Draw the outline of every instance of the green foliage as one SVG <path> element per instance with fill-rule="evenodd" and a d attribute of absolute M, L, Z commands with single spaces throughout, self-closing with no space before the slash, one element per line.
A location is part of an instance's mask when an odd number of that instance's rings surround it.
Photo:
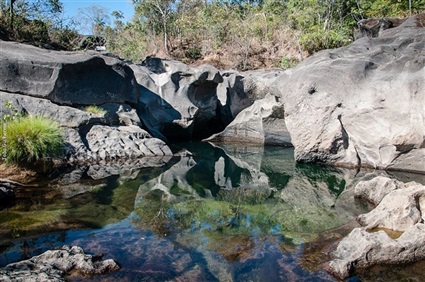
<path fill-rule="evenodd" d="M 279 67 L 285 69 L 291 68 L 297 65 L 298 61 L 295 59 L 290 57 L 284 56 L 283 56 L 280 63 Z"/>
<path fill-rule="evenodd" d="M 125 58 L 136 62 L 147 56 L 167 56 L 190 63 L 200 59 L 228 61 L 226 67 L 245 69 L 275 66 L 288 67 L 292 64 L 287 58 L 296 57 L 302 60 L 305 56 L 326 48 L 335 48 L 349 44 L 354 39 L 353 35 L 359 20 L 372 17 L 400 17 L 425 11 L 425 0 L 325 0 L 321 1 L 313 0 L 173 0 L 132 0 L 136 12 L 131 22 L 123 23 L 123 14 L 119 11 L 114 11 L 110 14 L 105 7 L 97 5 L 81 10 L 78 21 L 80 28 L 106 39 L 107 50 Z M 63 5 L 60 0 L 41 1 L 17 0 L 10 14 L 7 3 L 0 3 L 0 39 L 11 35 L 11 39 L 42 43 L 53 40 L 67 49 L 73 49 L 76 43 L 77 34 L 74 28 L 59 16 Z"/>
<path fill-rule="evenodd" d="M 303 49 L 307 51 L 308 53 L 312 54 L 318 51 L 325 49 L 337 48 L 351 43 L 351 38 L 343 33 L 333 30 L 327 31 L 320 31 L 305 33 L 301 36 L 299 42 Z"/>
<path fill-rule="evenodd" d="M 411 11 L 409 11 L 409 0 L 373 0 L 375 1 L 360 0 L 358 12 L 363 15 L 364 18 L 370 18 L 392 17 L 407 16 L 411 13 L 416 14 L 425 11 L 425 0 L 410 0 L 411 7 Z"/>
<path fill-rule="evenodd" d="M 66 28 L 55 29 L 54 32 L 51 32 L 50 35 L 51 40 L 60 44 L 66 49 L 69 50 L 75 50 L 79 39 L 80 38 L 78 33 L 76 30 L 69 27 L 64 27 Z"/>
<path fill-rule="evenodd" d="M 1 122 L 3 123 L 0 129 L 1 135 L 6 137 L 6 147 L 2 146 L 0 150 L 6 155 L 6 160 L 9 162 L 22 163 L 31 163 L 39 160 L 43 158 L 55 156 L 57 154 L 61 151 L 63 145 L 64 139 L 62 130 L 57 123 L 49 119 L 39 116 L 25 116 L 23 117 L 18 117 L 8 122 Z"/>
<path fill-rule="evenodd" d="M 196 47 L 191 47 L 186 50 L 186 57 L 189 58 L 194 59 L 198 59 L 202 57 L 201 53 L 201 49 L 200 48 L 195 46 Z"/>
<path fill-rule="evenodd" d="M 20 116 L 20 114 L 18 110 L 14 109 L 13 104 L 11 101 L 6 101 L 3 106 L 4 106 L 4 108 L 8 113 L 3 114 L 2 120 L 3 122 L 7 122 L 13 120 L 14 120 Z"/>
<path fill-rule="evenodd" d="M 103 109 L 95 105 L 91 105 L 86 107 L 83 109 L 87 112 L 97 115 L 102 115 L 106 114 L 106 110 Z"/>

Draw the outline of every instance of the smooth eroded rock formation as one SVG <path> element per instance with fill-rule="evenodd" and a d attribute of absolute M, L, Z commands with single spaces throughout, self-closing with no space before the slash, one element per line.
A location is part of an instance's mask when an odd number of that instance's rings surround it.
<path fill-rule="evenodd" d="M 291 70 L 286 71 L 279 79 L 278 83 L 285 109 L 285 119 L 295 150 L 295 156 L 298 162 L 315 162 L 353 167 L 367 167 L 421 172 L 425 172 L 425 52 L 425 31 L 417 16 L 408 19 L 401 26 L 383 31 L 378 38 L 364 37 L 345 47 L 333 50 L 324 50 L 307 59 Z"/>
<path fill-rule="evenodd" d="M 138 102 L 137 111 L 144 124 L 153 136 L 169 141 L 173 141 L 199 139 L 210 135 L 223 127 L 217 108 L 218 108 L 217 85 L 224 81 L 218 70 L 211 66 L 202 66 L 198 69 L 192 68 L 180 62 L 155 58 L 147 58 L 142 65 L 131 65 L 136 75 L 138 83 L 141 85 L 141 95 Z"/>
<path fill-rule="evenodd" d="M 90 52 L 63 52 L 47 50 L 28 45 L 12 42 L 0 41 L 0 91 L 23 94 L 41 98 L 45 98 L 55 103 L 63 105 L 97 105 L 109 102 L 126 103 L 136 103 L 139 96 L 138 87 L 132 69 L 119 59 Z"/>
<path fill-rule="evenodd" d="M 325 266 L 327 270 L 342 280 L 353 274 L 356 268 L 369 267 L 378 264 L 396 264 L 413 262 L 425 258 L 425 224 L 419 223 L 406 230 L 398 239 L 391 239 L 386 232 L 382 231 L 370 233 L 361 228 L 356 228 L 346 237 L 342 240 L 334 254 L 335 259 Z"/>
<path fill-rule="evenodd" d="M 116 126 L 94 125 L 83 135 L 75 129 L 68 129 L 66 133 L 66 154 L 71 162 L 97 161 L 104 160 L 109 161 L 123 158 L 131 159 L 143 157 L 150 157 L 172 155 L 170 148 L 161 140 L 156 138 L 151 138 L 150 134 L 139 127 L 133 125 L 125 126 Z"/>
<path fill-rule="evenodd" d="M 252 105 L 241 110 L 224 130 L 205 139 L 206 140 L 217 143 L 229 142 L 238 143 L 249 143 L 265 145 L 278 145 L 291 146 L 291 139 L 284 120 L 284 109 L 276 84 L 277 78 L 281 75 L 282 71 L 278 70 L 273 71 L 254 71 L 242 73 L 240 75 L 245 86 L 245 90 L 250 98 L 254 101 Z"/>
<path fill-rule="evenodd" d="M 404 183 L 384 177 L 380 176 L 368 181 L 360 181 L 355 189 L 355 195 L 376 203 L 380 199 L 376 208 L 368 213 L 360 215 L 357 219 L 362 227 L 356 228 L 346 237 L 340 243 L 332 255 L 332 260 L 324 266 L 329 272 L 342 279 L 354 274 L 357 268 L 364 268 L 379 264 L 397 264 L 414 262 L 425 258 L 425 228 L 423 215 L 425 204 L 425 186 L 414 182 Z M 396 231 L 402 235 L 397 238 L 391 237 L 386 233 Z M 365 191 L 368 185 L 371 191 Z M 375 183 L 376 191 L 372 190 Z"/>

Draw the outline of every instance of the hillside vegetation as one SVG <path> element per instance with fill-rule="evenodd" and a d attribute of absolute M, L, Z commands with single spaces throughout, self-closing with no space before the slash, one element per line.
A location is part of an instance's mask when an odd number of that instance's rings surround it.
<path fill-rule="evenodd" d="M 106 39 L 107 50 L 123 58 L 138 62 L 147 56 L 169 57 L 190 64 L 210 63 L 220 68 L 233 68 L 241 70 L 278 67 L 286 68 L 290 67 L 319 50 L 347 45 L 354 40 L 358 21 L 365 18 L 402 17 L 425 11 L 425 0 L 227 0 L 133 0 L 135 14 L 131 22 L 123 23 L 123 14 L 119 11 L 109 11 L 101 6 L 91 6 L 81 11 L 76 19 L 65 19 L 62 14 L 63 6 L 60 0 L 36 1 L 15 0 L 11 9 L 10 5 L 1 4 L 0 37 L 21 41 L 29 41 L 41 45 L 48 43 L 54 48 L 67 49 L 81 49 L 77 29 Z"/>

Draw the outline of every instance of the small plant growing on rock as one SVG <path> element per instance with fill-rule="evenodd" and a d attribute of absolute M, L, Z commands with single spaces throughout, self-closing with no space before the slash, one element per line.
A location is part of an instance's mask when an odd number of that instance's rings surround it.
<path fill-rule="evenodd" d="M 284 56 L 283 56 L 280 63 L 280 67 L 284 69 L 292 68 L 293 67 L 297 65 L 298 61 L 295 59 L 290 57 Z"/>
<path fill-rule="evenodd" d="M 84 108 L 85 111 L 96 115 L 102 115 L 106 114 L 106 110 L 103 109 L 95 105 L 90 105 L 92 106 L 88 106 Z"/>
<path fill-rule="evenodd" d="M 64 141 L 63 131 L 57 123 L 47 118 L 39 116 L 24 116 L 22 117 L 18 117 L 8 122 L 7 125 L 1 128 L 1 136 L 5 136 L 5 146 L 1 147 L 2 154 L 8 162 L 23 163 L 32 163 L 44 158 L 54 156 L 61 152 Z"/>

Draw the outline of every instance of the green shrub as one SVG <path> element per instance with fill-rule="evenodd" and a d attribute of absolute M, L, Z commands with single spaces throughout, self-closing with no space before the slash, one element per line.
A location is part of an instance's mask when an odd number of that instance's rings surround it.
<path fill-rule="evenodd" d="M 61 152 L 64 141 L 63 131 L 57 123 L 47 118 L 39 116 L 25 116 L 23 117 L 19 117 L 4 124 L 1 124 L 0 133 L 0 136 L 6 136 L 5 142 L 0 147 L 1 154 L 5 156 L 7 162 L 24 163 L 30 163 L 35 162 L 43 158 L 54 156 Z"/>
<path fill-rule="evenodd" d="M 287 56 L 283 56 L 280 63 L 280 67 L 284 69 L 292 68 L 298 64 L 298 60 L 297 60 L 294 58 L 289 57 L 289 59 Z"/>
<path fill-rule="evenodd" d="M 341 47 L 349 44 L 351 41 L 350 37 L 344 33 L 344 30 L 337 31 L 333 30 L 328 31 L 320 31 L 310 32 L 303 34 L 300 38 L 299 42 L 303 49 L 312 54 L 321 50 Z"/>
<path fill-rule="evenodd" d="M 200 59 L 202 56 L 201 52 L 201 48 L 197 47 L 191 47 L 186 50 L 185 55 L 187 58 L 194 59 Z"/>
<path fill-rule="evenodd" d="M 107 111 L 97 106 L 93 105 L 90 106 L 86 106 L 84 110 L 87 112 L 97 115 L 104 115 L 106 112 Z"/>

